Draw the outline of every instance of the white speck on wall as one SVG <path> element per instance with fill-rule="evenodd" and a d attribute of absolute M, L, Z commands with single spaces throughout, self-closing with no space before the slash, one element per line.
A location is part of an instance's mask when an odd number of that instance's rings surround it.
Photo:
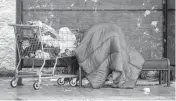
<path fill-rule="evenodd" d="M 96 3 L 97 2 L 99 1 L 97 0 L 91 0 Z"/>
<path fill-rule="evenodd" d="M 144 3 L 141 5 L 145 6 L 145 3 Z"/>
<path fill-rule="evenodd" d="M 54 17 L 53 13 L 52 15 L 51 13 L 50 17 Z"/>
<path fill-rule="evenodd" d="M 137 20 L 138 20 L 139 23 L 141 20 L 140 16 Z"/>
<path fill-rule="evenodd" d="M 87 2 L 87 0 L 84 0 L 84 2 Z"/>
<path fill-rule="evenodd" d="M 137 27 L 141 27 L 141 23 L 139 23 L 138 22 Z"/>
<path fill-rule="evenodd" d="M 157 34 L 159 32 L 159 28 L 156 28 L 154 29 Z"/>
<path fill-rule="evenodd" d="M 137 27 L 141 27 L 141 19 L 140 16 L 137 20 Z"/>
<path fill-rule="evenodd" d="M 155 9 L 157 5 L 156 5 L 154 6 L 153 6 L 151 10 Z"/>
<path fill-rule="evenodd" d="M 150 36 L 149 35 L 147 32 L 144 32 L 144 35 Z"/>
<path fill-rule="evenodd" d="M 30 7 L 29 8 L 29 9 L 33 9 L 35 7 L 32 6 Z"/>
<path fill-rule="evenodd" d="M 74 3 L 72 3 L 71 6 L 72 8 L 74 5 Z"/>
<path fill-rule="evenodd" d="M 45 5 L 41 5 L 44 7 L 47 7 L 46 3 Z"/>
<path fill-rule="evenodd" d="M 156 27 L 158 23 L 158 21 L 153 21 L 152 20 L 151 25 Z"/>
<path fill-rule="evenodd" d="M 151 11 L 150 10 L 146 10 L 144 14 L 145 17 L 150 14 L 151 14 Z"/>
<path fill-rule="evenodd" d="M 37 7 L 36 5 L 36 8 L 40 8 L 39 4 Z"/>

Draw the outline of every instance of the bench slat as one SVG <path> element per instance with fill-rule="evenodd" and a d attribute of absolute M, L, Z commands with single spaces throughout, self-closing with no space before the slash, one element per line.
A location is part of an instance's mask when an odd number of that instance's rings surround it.
<path fill-rule="evenodd" d="M 145 61 L 144 66 L 142 70 L 168 70 L 169 66 L 169 62 L 168 59 L 153 59 L 149 60 L 146 60 L 146 63 Z"/>

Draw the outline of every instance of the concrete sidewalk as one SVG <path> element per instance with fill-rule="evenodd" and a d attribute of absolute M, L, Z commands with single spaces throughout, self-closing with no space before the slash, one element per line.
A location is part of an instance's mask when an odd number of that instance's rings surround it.
<path fill-rule="evenodd" d="M 92 101 L 97 100 L 102 101 L 138 101 L 136 100 L 142 101 L 146 101 L 153 100 L 151 101 L 161 100 L 166 101 L 171 100 L 175 100 L 175 83 L 171 83 L 171 87 L 165 87 L 165 85 L 145 86 L 137 86 L 133 89 L 122 89 L 106 87 L 99 89 L 93 89 L 88 86 L 84 87 L 85 88 L 74 87 L 70 87 L 70 85 L 66 84 L 62 86 L 58 86 L 56 82 L 54 81 L 46 80 L 42 82 L 42 87 L 38 90 L 34 90 L 32 86 L 34 79 L 23 79 L 23 86 L 18 86 L 15 88 L 10 87 L 10 82 L 12 78 L 0 78 L 0 100 L 49 100 L 59 100 L 63 101 L 64 100 L 69 101 L 67 100 L 78 101 Z M 148 94 L 144 93 L 143 89 L 145 88 L 150 88 L 151 92 Z M 139 80 L 137 84 L 145 84 L 150 81 L 145 81 Z M 158 83 L 156 82 L 149 82 L 152 83 Z"/>

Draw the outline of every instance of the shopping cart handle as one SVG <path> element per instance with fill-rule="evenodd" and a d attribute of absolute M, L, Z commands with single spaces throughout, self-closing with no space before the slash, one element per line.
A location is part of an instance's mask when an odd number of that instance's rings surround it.
<path fill-rule="evenodd" d="M 7 25 L 11 26 L 24 27 L 40 27 L 36 25 L 23 24 L 9 24 Z"/>

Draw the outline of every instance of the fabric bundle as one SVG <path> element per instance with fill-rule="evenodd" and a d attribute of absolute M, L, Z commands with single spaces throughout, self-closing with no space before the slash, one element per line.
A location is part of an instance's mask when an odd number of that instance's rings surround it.
<path fill-rule="evenodd" d="M 86 76 L 90 83 L 93 88 L 99 88 L 103 86 L 111 70 L 112 72 L 113 70 L 113 81 L 114 87 L 126 88 L 131 87 L 133 88 L 139 75 L 144 63 L 144 59 L 140 53 L 134 49 L 132 48 L 126 43 L 125 38 L 121 30 L 117 25 L 108 23 L 101 23 L 103 24 L 99 24 L 92 27 L 85 36 L 76 50 L 76 56 L 78 60 L 79 64 L 86 73 Z"/>

